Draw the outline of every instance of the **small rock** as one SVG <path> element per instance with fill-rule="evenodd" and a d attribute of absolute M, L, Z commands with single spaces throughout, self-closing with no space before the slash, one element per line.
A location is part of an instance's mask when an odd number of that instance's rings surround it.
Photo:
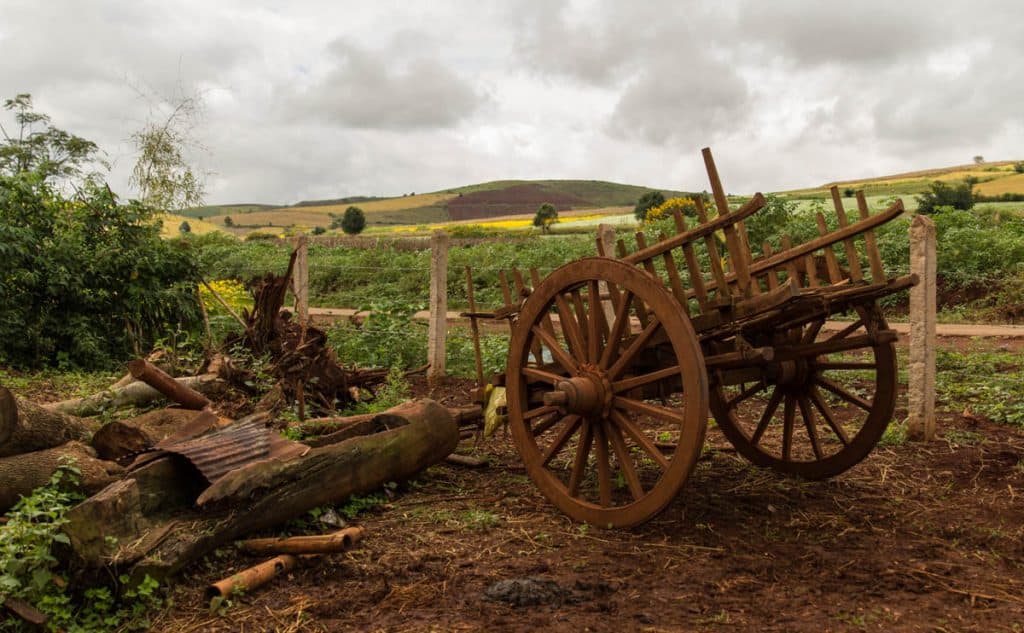
<path fill-rule="evenodd" d="M 491 600 L 505 602 L 514 606 L 529 606 L 545 604 L 561 604 L 566 600 L 569 592 L 553 581 L 534 577 L 525 577 L 498 581 L 489 586 L 484 593 L 486 598 Z"/>
<path fill-rule="evenodd" d="M 343 528 L 347 525 L 346 521 L 339 516 L 333 508 L 330 508 L 318 517 L 318 521 L 323 524 L 336 528 Z"/>

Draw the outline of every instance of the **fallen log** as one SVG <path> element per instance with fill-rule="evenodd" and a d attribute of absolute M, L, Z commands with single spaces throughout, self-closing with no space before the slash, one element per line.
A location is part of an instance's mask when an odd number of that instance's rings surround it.
<path fill-rule="evenodd" d="M 297 555 L 336 553 L 347 551 L 362 539 L 364 531 L 362 527 L 353 527 L 340 530 L 332 534 L 275 538 L 250 539 L 237 542 L 237 547 L 245 553 L 257 555 L 290 554 Z"/>
<path fill-rule="evenodd" d="M 72 399 L 44 405 L 44 408 L 57 412 L 84 417 L 98 415 L 104 411 L 113 410 L 127 406 L 145 406 L 165 397 L 159 391 L 141 381 L 135 381 L 123 387 L 110 389 L 82 398 Z M 227 388 L 227 384 L 214 374 L 204 374 L 199 376 L 177 378 L 176 381 L 206 396 L 211 397 L 219 395 Z"/>
<path fill-rule="evenodd" d="M 94 451 L 88 446 L 79 442 L 69 442 L 60 446 L 38 451 L 0 458 L 0 482 L 4 482 L 0 489 L 0 512 L 4 512 L 12 507 L 21 496 L 27 496 L 35 489 L 48 483 L 53 474 L 65 459 L 71 460 L 73 466 L 80 472 L 78 489 L 89 494 L 97 492 L 113 482 L 125 471 L 115 463 L 98 459 Z"/>
<path fill-rule="evenodd" d="M 129 371 L 133 377 L 149 385 L 165 396 L 168 400 L 178 403 L 184 408 L 194 410 L 201 410 L 211 405 L 210 400 L 190 387 L 178 381 L 145 359 L 136 359 L 128 363 Z"/>
<path fill-rule="evenodd" d="M 95 428 L 93 424 L 79 418 L 54 411 L 17 397 L 8 388 L 0 387 L 0 457 L 6 457 L 45 449 L 60 445 L 69 441 L 86 439 Z"/>
<path fill-rule="evenodd" d="M 230 419 L 220 418 L 209 412 L 200 412 L 191 410 L 170 408 L 154 410 L 127 420 L 109 422 L 98 429 L 93 435 L 90 443 L 97 452 L 101 459 L 116 461 L 135 453 L 151 448 L 170 438 L 185 437 L 194 437 L 212 428 L 224 426 L 231 423 Z"/>
<path fill-rule="evenodd" d="M 64 528 L 80 561 L 89 566 L 118 565 L 119 573 L 126 570 L 138 582 L 148 575 L 159 580 L 169 576 L 218 547 L 260 529 L 273 527 L 306 513 L 313 507 L 342 502 L 353 495 L 368 493 L 391 481 L 403 481 L 452 453 L 458 441 L 458 428 L 446 408 L 428 399 L 403 404 L 380 415 L 388 416 L 390 429 L 318 447 L 286 460 L 264 459 L 229 471 L 209 484 L 199 476 L 195 466 L 176 454 L 146 464 L 71 510 Z"/>

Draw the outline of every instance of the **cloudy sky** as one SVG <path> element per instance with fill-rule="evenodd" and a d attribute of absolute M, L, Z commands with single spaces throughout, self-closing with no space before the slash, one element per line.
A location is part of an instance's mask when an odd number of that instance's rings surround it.
<path fill-rule="evenodd" d="M 27 91 L 58 126 L 98 142 L 113 163 L 111 186 L 124 193 L 134 156 L 129 137 L 150 118 L 161 116 L 160 97 L 200 94 L 206 114 L 193 132 L 205 148 L 190 155 L 207 172 L 207 202 L 291 203 L 302 199 L 431 191 L 488 180 L 512 178 L 585 178 L 681 189 L 705 189 L 699 149 L 712 146 L 727 190 L 740 192 L 781 190 L 838 180 L 968 162 L 979 153 L 989 160 L 1024 159 L 1024 2 L 1017 0 L 846 1 L 736 0 L 601 1 L 511 0 L 350 1 L 0 0 L 0 98 Z"/>

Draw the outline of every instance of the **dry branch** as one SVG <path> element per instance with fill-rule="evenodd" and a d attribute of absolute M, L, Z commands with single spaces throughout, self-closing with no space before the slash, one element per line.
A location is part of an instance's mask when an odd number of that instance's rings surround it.
<path fill-rule="evenodd" d="M 113 410 L 127 406 L 144 406 L 164 397 L 159 391 L 141 381 L 135 381 L 124 387 L 114 388 L 83 398 L 72 399 L 45 405 L 46 409 L 63 413 L 85 417 L 97 415 L 107 410 Z M 176 382 L 188 387 L 206 396 L 216 396 L 224 391 L 228 385 L 214 374 L 204 374 L 199 376 L 176 378 Z"/>
<path fill-rule="evenodd" d="M 364 531 L 362 527 L 354 527 L 340 530 L 331 534 L 280 538 L 269 538 L 244 540 L 237 543 L 238 548 L 247 553 L 258 555 L 289 554 L 295 555 L 336 553 L 347 551 L 362 539 Z"/>
<path fill-rule="evenodd" d="M 136 359 L 128 363 L 129 370 L 132 376 L 157 390 L 169 400 L 177 403 L 186 409 L 201 410 L 211 405 L 210 400 L 190 387 L 178 381 L 145 359 Z"/>

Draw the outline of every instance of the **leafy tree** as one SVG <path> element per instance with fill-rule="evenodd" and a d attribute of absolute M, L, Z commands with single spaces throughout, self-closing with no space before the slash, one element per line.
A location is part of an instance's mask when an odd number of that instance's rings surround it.
<path fill-rule="evenodd" d="M 638 200 L 635 206 L 634 213 L 637 220 L 641 222 L 645 220 L 648 211 L 665 203 L 665 197 L 660 191 L 649 191 L 641 196 Z"/>
<path fill-rule="evenodd" d="M 188 221 L 183 221 L 179 226 L 179 232 L 184 234 L 191 233 L 192 229 Z"/>
<path fill-rule="evenodd" d="M 25 173 L 32 173 L 43 181 L 51 184 L 56 181 L 74 181 L 96 174 L 83 171 L 91 165 L 107 168 L 106 163 L 99 158 L 99 149 L 93 142 L 53 127 L 48 116 L 33 110 L 31 95 L 24 93 L 4 101 L 4 109 L 13 114 L 17 129 L 13 134 L 0 124 L 0 133 L 3 137 L 3 143 L 0 147 L 0 175 L 11 177 Z"/>
<path fill-rule="evenodd" d="M 325 233 L 326 229 L 322 226 L 317 226 L 313 228 L 312 233 L 314 235 L 321 235 Z"/>
<path fill-rule="evenodd" d="M 235 226 L 235 224 L 231 216 L 225 216 L 224 220 L 223 221 L 224 226 L 229 228 Z"/>
<path fill-rule="evenodd" d="M 1014 164 L 1014 171 L 1017 173 L 1024 173 L 1024 161 L 1019 161 Z"/>
<path fill-rule="evenodd" d="M 341 220 L 340 225 L 342 229 L 346 234 L 353 235 L 361 233 L 365 227 L 366 222 L 364 213 L 359 207 L 353 206 L 349 206 L 346 210 Z"/>
<path fill-rule="evenodd" d="M 969 210 L 974 206 L 973 191 L 974 179 L 967 179 L 963 183 L 952 185 L 939 181 L 933 182 L 930 186 L 930 190 L 917 197 L 918 207 L 917 211 L 921 214 L 931 214 L 936 212 L 939 207 L 950 207 L 961 210 Z"/>
<path fill-rule="evenodd" d="M 124 205 L 95 174 L 84 174 L 97 151 L 92 143 L 50 126 L 48 117 L 31 112 L 27 95 L 14 100 L 22 120 L 40 128 L 0 145 L 0 155 L 9 158 L 0 172 L 0 281 L 0 296 L 17 299 L 0 302 L 0 363 L 21 367 L 60 364 L 83 367 L 105 367 L 149 346 L 156 335 L 180 324 L 188 327 L 199 322 L 194 289 L 199 274 L 186 242 L 161 240 L 153 209 L 134 200 Z M 61 193 L 61 184 L 79 177 L 73 197 Z M 24 142 L 34 136 L 46 142 Z"/>
<path fill-rule="evenodd" d="M 183 155 L 186 150 L 196 145 L 191 136 L 191 130 L 202 115 L 202 104 L 199 96 L 183 97 L 175 103 L 167 105 L 170 111 L 162 120 L 151 121 L 131 137 L 139 154 L 128 183 L 138 189 L 140 199 L 149 206 L 164 210 L 175 210 L 201 205 L 204 193 L 204 186 L 201 176 L 196 174 Z"/>
<path fill-rule="evenodd" d="M 541 228 L 543 233 L 550 233 L 550 225 L 558 221 L 558 213 L 556 208 L 549 203 L 544 203 L 540 205 L 532 222 L 533 226 Z"/>
<path fill-rule="evenodd" d="M 973 158 L 973 162 L 976 164 L 982 164 L 986 161 L 982 155 L 975 155 Z"/>

